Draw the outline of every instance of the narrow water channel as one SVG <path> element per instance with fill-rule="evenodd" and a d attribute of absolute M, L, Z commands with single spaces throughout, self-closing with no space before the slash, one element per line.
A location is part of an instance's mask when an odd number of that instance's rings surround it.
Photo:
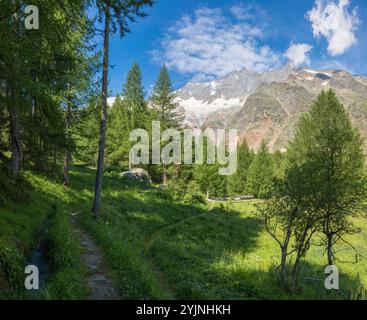
<path fill-rule="evenodd" d="M 33 300 L 42 298 L 41 296 L 42 290 L 46 288 L 47 283 L 51 275 L 51 266 L 47 254 L 49 250 L 48 245 L 47 237 L 50 225 L 52 221 L 52 217 L 47 219 L 43 233 L 42 237 L 39 237 L 37 243 L 28 260 L 28 265 L 32 265 L 37 267 L 39 272 L 39 289 L 29 290 L 27 292 L 27 298 Z"/>

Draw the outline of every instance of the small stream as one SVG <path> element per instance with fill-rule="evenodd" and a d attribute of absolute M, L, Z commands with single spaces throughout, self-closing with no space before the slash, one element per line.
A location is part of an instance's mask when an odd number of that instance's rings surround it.
<path fill-rule="evenodd" d="M 47 245 L 45 240 L 40 238 L 39 242 L 36 247 L 31 256 L 29 263 L 29 265 L 33 265 L 38 267 L 39 273 L 39 290 L 30 290 L 29 293 L 32 297 L 36 297 L 39 292 L 43 289 L 44 289 L 48 279 L 50 275 L 50 268 L 49 263 L 46 256 L 47 250 Z"/>
<path fill-rule="evenodd" d="M 47 254 L 49 250 L 47 243 L 47 237 L 49 226 L 53 218 L 48 218 L 45 224 L 44 232 L 43 230 L 44 235 L 39 238 L 37 243 L 28 260 L 28 265 L 32 265 L 37 266 L 39 273 L 39 290 L 28 290 L 26 295 L 28 299 L 39 299 L 43 289 L 45 289 L 48 281 L 51 275 L 51 267 L 48 258 Z"/>

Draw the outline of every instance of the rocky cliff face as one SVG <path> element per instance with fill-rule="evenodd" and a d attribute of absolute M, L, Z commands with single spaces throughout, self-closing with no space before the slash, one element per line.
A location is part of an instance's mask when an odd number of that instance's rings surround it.
<path fill-rule="evenodd" d="M 299 119 L 302 114 L 307 112 L 321 90 L 330 88 L 334 89 L 347 110 L 354 125 L 358 127 L 367 142 L 367 78 L 352 75 L 345 71 L 333 70 L 294 69 L 288 66 L 279 70 L 261 74 L 252 73 L 245 70 L 233 73 L 224 79 L 202 84 L 189 84 L 177 92 L 179 104 L 186 110 L 186 124 L 195 127 L 205 127 L 237 129 L 241 137 L 245 137 L 250 147 L 256 150 L 264 138 L 272 150 L 285 150 L 290 140 L 293 136 Z"/>
<path fill-rule="evenodd" d="M 215 113 L 229 110 L 240 109 L 243 105 L 249 96 L 257 90 L 259 86 L 265 83 L 270 83 L 274 81 L 279 81 L 286 80 L 294 71 L 289 65 L 279 70 L 261 74 L 251 72 L 244 69 L 233 73 L 222 79 L 206 83 L 189 83 L 177 92 L 179 104 L 185 109 L 187 117 L 187 124 L 192 126 L 201 125 L 210 117 Z"/>

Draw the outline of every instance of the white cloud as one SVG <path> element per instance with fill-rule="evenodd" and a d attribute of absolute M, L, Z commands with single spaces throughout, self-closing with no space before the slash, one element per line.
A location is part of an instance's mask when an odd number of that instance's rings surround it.
<path fill-rule="evenodd" d="M 230 11 L 234 17 L 240 21 L 252 20 L 253 19 L 258 19 L 265 16 L 266 12 L 258 5 L 254 3 L 246 4 L 241 3 L 235 5 L 230 8 Z"/>
<path fill-rule="evenodd" d="M 310 60 L 308 54 L 311 50 L 313 46 L 306 44 L 292 44 L 288 49 L 285 54 L 285 57 L 287 57 L 291 63 L 292 65 L 297 67 L 306 64 L 310 64 Z"/>
<path fill-rule="evenodd" d="M 222 77 L 233 71 L 245 68 L 249 70 L 261 72 L 269 69 L 278 65 L 279 61 L 279 57 L 267 46 L 258 44 L 263 36 L 262 30 L 258 27 L 242 21 L 233 22 L 229 18 L 225 17 L 221 9 L 213 9 L 204 7 L 196 10 L 193 16 L 184 16 L 171 28 L 166 36 L 161 43 L 161 49 L 154 52 L 154 59 L 160 62 L 164 62 L 170 67 L 175 69 L 181 73 L 195 75 L 196 79 L 205 79 L 205 80 Z"/>
<path fill-rule="evenodd" d="M 316 0 L 314 7 L 306 14 L 312 24 L 313 33 L 316 38 L 323 36 L 328 40 L 328 51 L 331 56 L 341 55 L 357 42 L 355 32 L 359 24 L 357 9 L 349 10 L 350 0 L 340 0 L 337 2 L 333 0 Z"/>

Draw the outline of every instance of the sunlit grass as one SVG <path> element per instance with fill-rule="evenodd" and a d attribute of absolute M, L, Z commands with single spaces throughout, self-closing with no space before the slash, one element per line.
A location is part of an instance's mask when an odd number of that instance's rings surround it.
<path fill-rule="evenodd" d="M 300 288 L 296 293 L 287 292 L 279 287 L 275 275 L 275 269 L 279 262 L 279 250 L 276 243 L 265 231 L 255 209 L 258 201 L 209 203 L 205 205 L 190 206 L 165 200 L 157 188 L 126 184 L 115 171 L 107 173 L 104 179 L 101 218 L 96 220 L 91 213 L 95 175 L 94 169 L 78 166 L 71 171 L 72 188 L 68 189 L 57 182 L 29 173 L 27 178 L 34 187 L 27 202 L 0 209 L 0 246 L 7 249 L 8 263 L 14 272 L 14 283 L 20 283 L 18 278 L 26 257 L 49 214 L 53 213 L 57 215 L 50 233 L 51 257 L 54 267 L 53 276 L 44 291 L 43 298 L 81 298 L 86 295 L 84 272 L 80 265 L 78 248 L 68 223 L 69 213 L 76 214 L 81 224 L 88 230 L 105 253 L 119 292 L 123 299 L 272 299 L 342 299 L 342 294 L 327 292 L 323 286 L 324 270 L 327 260 L 321 247 L 313 246 L 302 264 Z M 336 263 L 340 270 L 342 293 L 358 291 L 358 282 L 367 288 L 367 219 L 363 216 L 353 219 L 358 232 L 345 238 L 357 249 L 363 260 L 355 264 L 355 253 L 348 245 L 341 243 L 337 246 L 337 256 L 340 260 Z M 305 278 L 320 279 L 310 281 Z"/>

